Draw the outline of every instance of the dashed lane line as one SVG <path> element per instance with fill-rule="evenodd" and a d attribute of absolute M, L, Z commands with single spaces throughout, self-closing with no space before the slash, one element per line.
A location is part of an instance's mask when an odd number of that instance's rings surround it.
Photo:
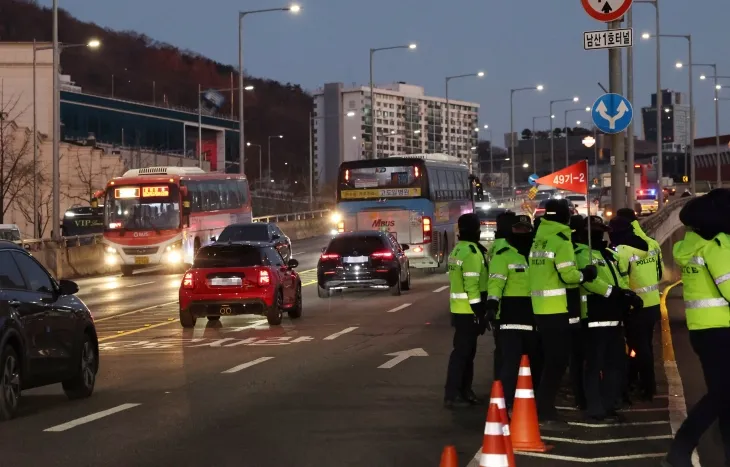
<path fill-rule="evenodd" d="M 435 293 L 438 293 L 443 291 L 449 288 L 449 286 L 447 285 L 438 288 L 432 291 Z"/>
<path fill-rule="evenodd" d="M 654 436 L 623 438 L 615 438 L 596 440 L 585 440 L 570 438 L 562 438 L 558 437 L 542 436 L 542 439 L 547 441 L 560 442 L 571 444 L 590 445 L 596 445 L 618 443 L 628 442 L 647 441 L 657 440 L 672 439 L 673 435 L 656 435 Z"/>
<path fill-rule="evenodd" d="M 412 305 L 412 303 L 405 303 L 386 312 L 391 313 L 397 312 L 408 307 Z"/>
<path fill-rule="evenodd" d="M 222 374 L 229 374 L 238 372 L 242 370 L 253 366 L 270 360 L 275 357 L 261 357 L 261 358 L 238 365 L 222 372 Z"/>
<path fill-rule="evenodd" d="M 114 414 L 139 406 L 139 403 L 126 403 L 109 409 L 91 414 L 68 422 L 60 425 L 45 429 L 44 432 L 63 432 L 78 426 L 89 423 Z"/>
<path fill-rule="evenodd" d="M 148 281 L 150 282 L 145 282 L 127 285 L 123 287 L 125 288 L 132 288 L 147 285 L 154 284 L 157 282 L 153 281 Z"/>
<path fill-rule="evenodd" d="M 97 323 L 119 318 L 130 315 L 146 311 L 153 309 L 176 304 L 178 303 L 177 299 L 176 301 L 169 302 L 156 305 L 135 310 L 107 317 L 96 319 L 94 319 L 94 322 Z"/>
<path fill-rule="evenodd" d="M 348 328 L 328 336 L 323 339 L 324 340 L 333 340 L 343 335 L 358 329 L 358 327 L 348 327 Z"/>

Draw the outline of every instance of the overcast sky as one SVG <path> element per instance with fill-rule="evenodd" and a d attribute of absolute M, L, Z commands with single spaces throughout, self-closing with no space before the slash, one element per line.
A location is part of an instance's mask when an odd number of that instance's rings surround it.
<path fill-rule="evenodd" d="M 298 84 L 311 91 L 327 82 L 368 83 L 368 49 L 417 42 L 417 51 L 398 50 L 376 54 L 375 82 L 403 81 L 424 86 L 428 94 L 443 96 L 445 76 L 486 70 L 486 78 L 451 81 L 450 97 L 481 103 L 480 122 L 494 128 L 495 144 L 504 144 L 503 134 L 509 130 L 509 89 L 544 84 L 543 93 L 518 93 L 515 98 L 515 130 L 532 126 L 532 117 L 549 114 L 548 101 L 579 95 L 581 104 L 569 108 L 589 106 L 602 93 L 596 82 L 608 85 L 607 51 L 583 51 L 582 31 L 603 29 L 605 25 L 590 18 L 583 10 L 579 0 L 302 0 L 300 14 L 268 13 L 245 18 L 245 69 L 252 75 Z M 114 29 L 139 31 L 164 42 L 195 51 L 223 63 L 237 64 L 236 11 L 286 6 L 276 0 L 210 0 L 203 2 L 184 0 L 127 0 L 120 2 L 81 0 L 60 0 L 59 5 L 81 19 Z M 662 34 L 693 34 L 694 63 L 718 63 L 720 75 L 730 75 L 727 26 L 730 16 L 729 0 L 661 0 Z M 641 32 L 654 32 L 654 8 L 648 4 L 634 5 L 635 44 L 635 98 L 637 135 L 643 135 L 639 108 L 648 105 L 655 88 L 655 47 L 653 41 L 641 41 Z M 675 61 L 687 59 L 687 42 L 682 39 L 662 39 L 662 87 L 683 92 L 688 90 L 688 69 L 676 70 Z M 695 80 L 698 137 L 714 135 L 713 87 L 708 81 Z M 730 101 L 721 101 L 721 133 L 730 133 Z M 569 116 L 572 127 L 578 118 L 585 124 L 588 115 L 577 111 Z M 565 104 L 554 112 L 562 127 Z M 711 74 L 711 69 L 697 69 L 694 75 Z M 40 0 L 41 4 L 50 5 L 51 0 Z M 730 90 L 720 92 L 730 98 Z"/>

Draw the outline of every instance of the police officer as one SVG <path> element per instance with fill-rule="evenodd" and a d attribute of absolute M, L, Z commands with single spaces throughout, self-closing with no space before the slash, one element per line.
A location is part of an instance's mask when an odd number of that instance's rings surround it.
<path fill-rule="evenodd" d="M 622 324 L 626 309 L 631 306 L 641 309 L 643 304 L 636 294 L 628 290 L 628 282 L 620 274 L 614 253 L 610 250 L 604 236 L 609 229 L 600 217 L 592 216 L 579 231 L 579 242 L 576 251 L 576 257 L 579 268 L 592 264 L 597 267 L 597 279 L 580 286 L 587 297 L 583 308 L 585 357 L 585 372 L 584 377 L 587 417 L 591 420 L 600 421 L 609 418 L 619 421 L 617 410 L 621 397 L 625 357 L 625 345 Z M 589 240 L 588 221 L 590 221 L 590 234 L 591 246 L 589 249 Z"/>
<path fill-rule="evenodd" d="M 661 268 L 659 272 L 659 278 L 661 281 L 663 274 L 663 261 L 661 247 L 655 240 L 647 235 L 643 230 L 640 225 L 637 217 L 635 211 L 629 208 L 622 208 L 617 211 L 617 217 L 623 217 L 630 221 L 633 230 L 636 235 L 646 241 L 651 251 L 655 251 L 659 258 L 658 266 Z"/>
<path fill-rule="evenodd" d="M 582 301 L 586 296 L 578 285 L 566 285 L 567 292 L 568 310 L 571 333 L 571 352 L 569 368 L 569 373 L 576 407 L 582 410 L 586 410 L 586 401 L 584 389 L 584 365 L 585 361 L 584 350 L 584 343 L 581 318 Z M 576 255 L 579 246 L 583 240 L 583 233 L 585 229 L 585 218 L 581 215 L 573 215 L 570 220 L 569 225 L 571 229 L 571 239 Z"/>
<path fill-rule="evenodd" d="M 544 429 L 563 430 L 569 429 L 566 423 L 559 422 L 555 402 L 562 378 L 569 364 L 571 333 L 569 318 L 566 286 L 591 281 L 596 277 L 597 271 L 593 264 L 579 270 L 576 264 L 569 223 L 570 209 L 566 200 L 551 200 L 546 203 L 546 212 L 541 221 L 530 252 L 530 271 L 529 278 L 533 310 L 541 340 L 544 359 L 544 365 L 537 397 L 538 416 Z"/>
<path fill-rule="evenodd" d="M 511 235 L 513 225 L 516 221 L 516 214 L 511 211 L 506 211 L 496 216 L 496 227 L 495 238 L 489 250 L 488 257 L 488 264 L 490 263 L 496 252 L 508 246 L 507 238 Z M 495 345 L 493 362 L 494 380 L 498 380 L 503 360 L 501 352 L 502 349 L 499 343 L 499 325 L 495 322 L 492 328 L 493 337 Z M 497 309 L 490 309 L 490 314 L 494 315 L 496 320 L 498 320 Z"/>
<path fill-rule="evenodd" d="M 485 301 L 481 296 L 487 292 L 488 270 L 485 256 L 486 250 L 479 244 L 480 234 L 480 222 L 477 214 L 465 214 L 458 218 L 459 240 L 448 258 L 448 271 L 450 286 L 450 306 L 452 325 L 455 330 L 453 341 L 453 350 L 450 356 L 445 387 L 445 407 L 449 408 L 462 407 L 481 403 L 472 390 L 474 367 L 478 336 L 491 328 L 487 316 Z"/>
<path fill-rule="evenodd" d="M 489 269 L 488 293 L 487 308 L 489 312 L 498 312 L 499 341 L 498 346 L 502 360 L 498 378 L 502 382 L 508 411 L 512 408 L 521 356 L 527 353 L 534 374 L 540 375 L 540 362 L 538 345 L 530 295 L 530 288 L 528 276 L 528 258 L 533 239 L 532 228 L 529 216 L 522 215 L 518 216 L 512 215 L 513 226 L 504 244 L 492 254 Z"/>
<path fill-rule="evenodd" d="M 691 456 L 704 432 L 718 419 L 720 431 L 725 453 L 726 465 L 730 465 L 730 358 L 730 283 L 730 226 L 726 225 L 730 220 L 730 189 L 717 189 L 699 198 L 689 201 L 680 212 L 679 219 L 688 228 L 684 239 L 673 246 L 674 259 L 681 268 L 686 319 L 690 342 L 701 363 L 708 392 L 696 403 L 677 432 L 668 454 L 661 465 L 665 467 L 680 467 L 691 466 Z"/>
<path fill-rule="evenodd" d="M 624 217 L 616 217 L 610 221 L 611 232 L 609 234 L 617 253 L 620 274 L 628 278 L 629 286 L 643 301 L 644 309 L 634 310 L 628 315 L 626 323 L 626 338 L 629 349 L 635 353 L 635 365 L 638 372 L 640 396 L 642 400 L 651 401 L 656 392 L 653 345 L 654 329 L 660 318 L 660 302 L 659 283 L 662 273 L 661 261 L 659 251 L 650 247 L 648 242 L 636 234 L 630 221 Z"/>

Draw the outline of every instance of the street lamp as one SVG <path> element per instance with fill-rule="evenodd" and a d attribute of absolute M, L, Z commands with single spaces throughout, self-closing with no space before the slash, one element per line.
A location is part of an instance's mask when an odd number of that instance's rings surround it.
<path fill-rule="evenodd" d="M 253 146 L 258 147 L 259 151 L 259 182 L 260 184 L 263 178 L 262 175 L 262 149 L 261 145 L 257 144 L 254 144 L 250 142 L 246 142 L 246 146 L 248 147 Z"/>
<path fill-rule="evenodd" d="M 689 89 L 689 105 L 690 109 L 689 114 L 689 130 L 690 148 L 689 152 L 690 164 L 691 193 L 695 193 L 695 175 L 694 146 L 695 135 L 694 132 L 694 113 L 693 90 L 693 72 L 692 35 L 663 34 L 659 34 L 658 38 L 678 38 L 688 40 Z M 663 162 L 660 157 L 658 160 L 659 166 L 659 178 L 661 179 L 661 173 L 663 166 Z M 684 174 L 687 175 L 687 157 L 685 152 L 684 169 Z M 657 36 L 646 33 L 641 37 L 647 39 Z M 679 69 L 683 68 L 684 64 L 678 61 L 674 66 Z M 661 108 L 661 101 L 657 100 L 657 109 Z M 660 209 L 663 204 L 660 198 Z"/>
<path fill-rule="evenodd" d="M 537 119 L 545 118 L 549 120 L 551 119 L 551 116 L 539 116 L 533 117 L 532 122 L 532 138 L 533 142 L 532 147 L 533 145 L 532 152 L 533 152 L 532 156 L 532 165 L 534 171 L 537 167 L 536 158 L 536 136 L 535 138 L 536 127 L 535 123 Z"/>
<path fill-rule="evenodd" d="M 555 118 L 553 112 L 553 104 L 567 102 L 579 102 L 579 97 L 576 96 L 572 98 L 559 99 L 550 101 L 549 116 L 550 114 L 550 130 L 549 134 L 550 144 L 550 153 L 551 169 L 551 173 L 555 171 L 554 146 L 553 124 L 552 119 Z"/>
<path fill-rule="evenodd" d="M 371 128 L 372 135 L 371 139 L 372 159 L 377 158 L 377 142 L 376 119 L 376 99 L 374 91 L 373 66 L 373 58 L 375 53 L 379 51 L 402 49 L 414 50 L 417 48 L 417 44 L 413 43 L 409 43 L 411 44 L 377 48 L 371 48 L 370 51 L 369 70 L 370 78 L 370 96 L 371 102 L 370 106 Z"/>
<path fill-rule="evenodd" d="M 470 77 L 478 77 L 480 78 L 485 76 L 485 73 L 482 71 L 478 71 L 480 72 L 473 73 L 450 76 L 445 78 L 445 88 L 446 108 L 447 130 L 447 155 L 451 155 L 451 125 L 450 112 L 449 89 L 449 82 L 454 79 L 458 79 Z"/>
<path fill-rule="evenodd" d="M 243 35 L 243 20 L 245 16 L 261 13 L 272 12 L 290 12 L 295 14 L 301 12 L 301 8 L 298 4 L 293 4 L 286 7 L 264 9 L 244 11 L 239 11 L 238 16 L 238 50 L 239 60 L 238 67 L 239 81 L 238 85 L 239 109 L 239 146 L 240 168 L 240 173 L 244 174 L 245 147 L 244 124 L 244 87 L 243 83 L 244 79 L 244 58 Z"/>
<path fill-rule="evenodd" d="M 514 153 L 515 146 L 514 135 L 513 101 L 515 92 L 528 91 L 542 91 L 545 87 L 542 85 L 538 85 L 533 87 L 527 87 L 511 89 L 510 92 L 510 151 L 511 149 L 510 158 L 512 159 L 511 168 L 511 181 L 513 190 L 512 192 L 514 195 L 514 188 L 516 185 L 515 176 Z"/>
<path fill-rule="evenodd" d="M 580 108 L 568 109 L 564 111 L 565 136 L 565 165 L 566 167 L 570 165 L 569 160 L 569 137 L 568 118 L 568 114 L 574 112 L 580 111 L 584 111 L 589 112 L 591 108 L 587 107 L 585 108 Z"/>
<path fill-rule="evenodd" d="M 202 170 L 203 162 L 202 139 L 202 105 L 200 96 L 209 90 L 203 91 L 200 83 L 198 86 L 198 148 L 199 166 Z M 231 92 L 235 90 L 235 88 L 226 88 L 224 89 L 216 89 L 213 91 L 226 92 Z M 247 91 L 252 91 L 255 87 L 251 85 L 242 88 Z M 244 169 L 240 168 L 240 173 L 245 173 Z M 244 163 L 242 158 L 240 164 Z"/>
<path fill-rule="evenodd" d="M 722 186 L 721 171 L 720 139 L 719 118 L 719 103 L 718 101 L 719 95 L 718 91 L 723 87 L 718 83 L 718 79 L 723 78 L 717 75 L 717 64 L 700 64 L 692 63 L 691 67 L 713 67 L 714 92 L 715 112 L 716 147 L 716 162 L 717 166 L 716 173 L 716 180 L 718 188 Z M 704 81 L 707 77 L 703 75 L 699 78 Z M 692 177 L 692 182 L 694 182 L 694 177 Z M 690 192 L 695 193 L 695 190 Z"/>
<path fill-rule="evenodd" d="M 595 126 L 593 128 L 593 136 L 587 136 L 582 140 L 582 144 L 587 148 L 594 147 L 594 171 L 598 171 L 598 144 L 597 130 Z"/>

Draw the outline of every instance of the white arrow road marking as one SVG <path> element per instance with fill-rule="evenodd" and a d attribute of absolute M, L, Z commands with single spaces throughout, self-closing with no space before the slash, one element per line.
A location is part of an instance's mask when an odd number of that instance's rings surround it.
<path fill-rule="evenodd" d="M 424 357 L 429 355 L 421 348 L 417 348 L 413 349 L 407 350 L 386 354 L 386 356 L 392 356 L 395 357 L 380 366 L 377 368 L 388 369 L 392 368 L 400 363 L 411 357 Z"/>
<path fill-rule="evenodd" d="M 612 117 L 608 115 L 608 109 L 603 101 L 599 102 L 599 103 L 596 109 L 600 116 L 609 122 L 609 129 L 615 129 L 616 121 L 622 118 L 629 110 L 625 102 L 622 100 L 618 106 L 616 115 Z"/>
<path fill-rule="evenodd" d="M 387 311 L 389 313 L 393 313 L 399 311 L 408 307 L 412 305 L 411 303 L 406 303 Z"/>
<path fill-rule="evenodd" d="M 126 403 L 110 409 L 94 413 L 63 424 L 52 427 L 44 430 L 46 432 L 62 432 L 68 430 L 77 426 L 92 422 L 116 413 L 142 405 L 138 403 Z"/>
<path fill-rule="evenodd" d="M 261 357 L 261 358 L 236 366 L 222 372 L 222 374 L 226 374 L 235 373 L 242 370 L 264 362 L 272 359 L 275 357 Z"/>
<path fill-rule="evenodd" d="M 348 327 L 348 328 L 328 336 L 323 339 L 324 340 L 333 340 L 343 335 L 358 329 L 358 327 Z"/>
<path fill-rule="evenodd" d="M 443 291 L 449 288 L 449 286 L 447 285 L 438 288 L 432 291 L 435 293 L 438 293 Z"/>

